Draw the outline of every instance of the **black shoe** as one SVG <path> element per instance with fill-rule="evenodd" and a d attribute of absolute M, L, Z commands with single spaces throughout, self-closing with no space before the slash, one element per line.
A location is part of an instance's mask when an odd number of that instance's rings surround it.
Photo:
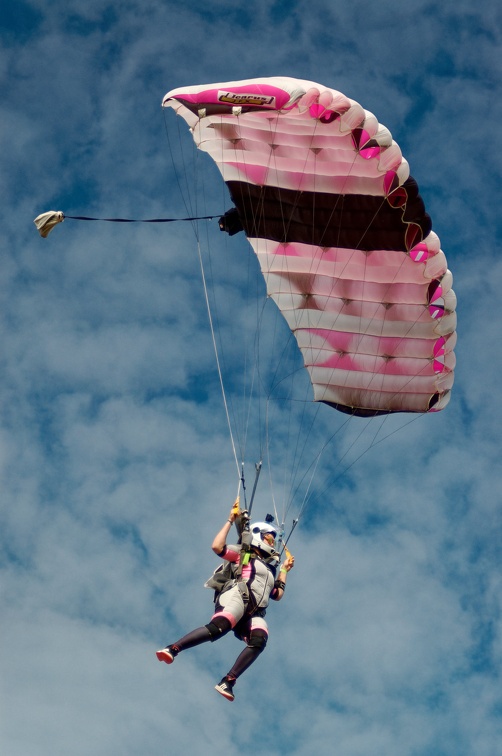
<path fill-rule="evenodd" d="M 156 652 L 156 655 L 159 661 L 164 662 L 168 664 L 172 663 L 179 652 L 174 646 L 169 646 Z"/>
<path fill-rule="evenodd" d="M 220 694 L 229 700 L 233 701 L 235 697 L 233 691 L 233 687 L 236 681 L 237 680 L 225 676 L 215 688 Z"/>

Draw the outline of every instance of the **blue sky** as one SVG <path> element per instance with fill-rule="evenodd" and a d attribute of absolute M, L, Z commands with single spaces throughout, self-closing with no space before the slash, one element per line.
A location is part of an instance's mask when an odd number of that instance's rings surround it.
<path fill-rule="evenodd" d="M 237 753 L 367 756 L 494 756 L 502 737 L 501 510 L 500 440 L 502 351 L 500 347 L 502 267 L 498 255 L 501 159 L 499 146 L 502 10 L 496 1 L 394 2 L 295 0 L 288 2 L 121 2 L 36 0 L 3 4 L 1 35 L 2 223 L 0 425 L 1 706 L 0 747 L 12 756 Z M 239 683 L 235 704 L 229 704 L 212 690 L 241 648 L 233 638 L 186 653 L 169 668 L 156 662 L 155 649 L 210 618 L 211 595 L 201 587 L 217 563 L 209 547 L 236 494 L 236 473 L 214 362 L 193 231 L 189 224 L 129 225 L 67 221 L 43 241 L 31 221 L 44 210 L 103 217 L 180 217 L 186 212 L 171 161 L 167 130 L 178 170 L 186 163 L 191 195 L 212 214 L 228 208 L 222 183 L 207 158 L 192 171 L 190 141 L 182 122 L 159 108 L 163 94 L 176 86 L 283 74 L 320 82 L 360 102 L 390 129 L 410 164 L 454 275 L 459 317 L 456 380 L 451 403 L 442 414 L 419 418 L 371 449 L 330 487 L 325 484 L 360 427 L 353 424 L 327 448 L 314 484 L 317 497 L 291 541 L 297 560 L 284 601 L 268 612 L 271 637 L 266 653 Z M 222 240 L 218 229 L 203 227 L 204 255 L 210 248 L 229 386 L 237 391 L 252 304 L 243 298 L 244 269 L 251 257 L 244 239 Z M 341 414 L 320 412 L 308 445 L 317 450 L 344 423 Z M 300 416 L 272 409 L 276 443 L 283 446 L 286 420 L 296 429 Z M 265 469 L 255 510 L 262 517 L 269 508 L 270 490 Z M 247 463 L 252 467 L 256 447 L 250 434 Z M 195 188 L 195 176 L 210 183 L 203 194 Z M 274 494 L 282 500 L 280 475 L 274 475 Z M 263 336 L 264 366 L 269 345 Z"/>

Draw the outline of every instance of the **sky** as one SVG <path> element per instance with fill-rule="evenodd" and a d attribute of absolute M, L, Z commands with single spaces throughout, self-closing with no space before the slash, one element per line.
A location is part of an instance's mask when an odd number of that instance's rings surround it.
<path fill-rule="evenodd" d="M 502 120 L 500 92 L 502 11 L 496 0 L 401 3 L 394 0 L 191 1 L 4 0 L 0 30 L 1 118 L 0 415 L 0 566 L 1 570 L 0 751 L 11 756 L 114 756 L 240 753 L 357 756 L 494 756 L 502 739 L 501 496 L 500 448 L 502 351 L 500 345 L 502 268 L 498 255 L 501 158 L 497 129 Z M 42 240 L 31 221 L 41 212 L 60 209 L 68 216 L 164 218 L 223 213 L 229 206 L 228 194 L 207 156 L 194 155 L 184 122 L 159 107 L 164 93 L 176 87 L 277 74 L 317 81 L 358 101 L 389 128 L 409 162 L 452 270 L 458 302 L 457 368 L 451 402 L 444 412 L 362 427 L 324 406 L 317 412 L 302 463 L 305 467 L 327 443 L 312 483 L 312 496 L 289 544 L 297 560 L 283 601 L 269 609 L 270 641 L 264 654 L 237 684 L 234 704 L 213 691 L 241 649 L 233 637 L 183 653 L 170 667 L 157 662 L 155 650 L 209 620 L 213 603 L 203 584 L 218 563 L 210 547 L 237 493 L 238 477 L 215 362 L 192 224 L 118 224 L 67 220 Z M 245 359 L 255 348 L 249 325 L 254 301 L 243 296 L 247 270 L 257 271 L 245 238 L 223 238 L 214 223 L 197 226 L 223 349 L 228 396 L 237 413 Z M 302 402 L 270 407 L 272 476 L 265 463 L 253 511 L 261 518 L 288 494 L 279 469 L 286 469 L 291 440 L 301 437 Z M 279 323 L 268 303 L 260 343 L 265 384 L 279 361 L 268 323 Z M 246 459 L 248 493 L 258 453 L 256 434 L 263 405 L 251 413 Z"/>

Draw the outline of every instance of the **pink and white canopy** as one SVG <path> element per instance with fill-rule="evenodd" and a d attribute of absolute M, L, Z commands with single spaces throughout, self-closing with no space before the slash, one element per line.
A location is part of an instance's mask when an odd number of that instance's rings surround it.
<path fill-rule="evenodd" d="M 166 94 L 162 106 L 173 108 L 189 125 L 198 148 L 209 153 L 221 171 L 238 214 L 238 218 L 259 260 L 268 290 L 295 335 L 314 388 L 314 399 L 359 416 L 393 412 L 422 412 L 442 410 L 448 403 L 453 380 L 456 315 L 451 273 L 407 163 L 389 131 L 356 102 L 337 91 L 309 81 L 278 77 L 180 88 Z"/>

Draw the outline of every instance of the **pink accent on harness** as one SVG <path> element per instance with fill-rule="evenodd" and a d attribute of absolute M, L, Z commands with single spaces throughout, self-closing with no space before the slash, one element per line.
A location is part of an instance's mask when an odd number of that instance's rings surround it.
<path fill-rule="evenodd" d="M 240 552 L 235 551 L 231 549 L 226 545 L 223 552 L 220 556 L 227 561 L 238 564 L 240 560 Z"/>
<path fill-rule="evenodd" d="M 227 561 L 232 563 L 239 564 L 240 560 L 240 553 L 233 550 L 228 547 L 227 546 L 221 557 Z M 242 571 L 242 577 L 245 581 L 252 576 L 252 571 L 251 566 L 252 565 L 248 564 L 243 566 Z"/>

